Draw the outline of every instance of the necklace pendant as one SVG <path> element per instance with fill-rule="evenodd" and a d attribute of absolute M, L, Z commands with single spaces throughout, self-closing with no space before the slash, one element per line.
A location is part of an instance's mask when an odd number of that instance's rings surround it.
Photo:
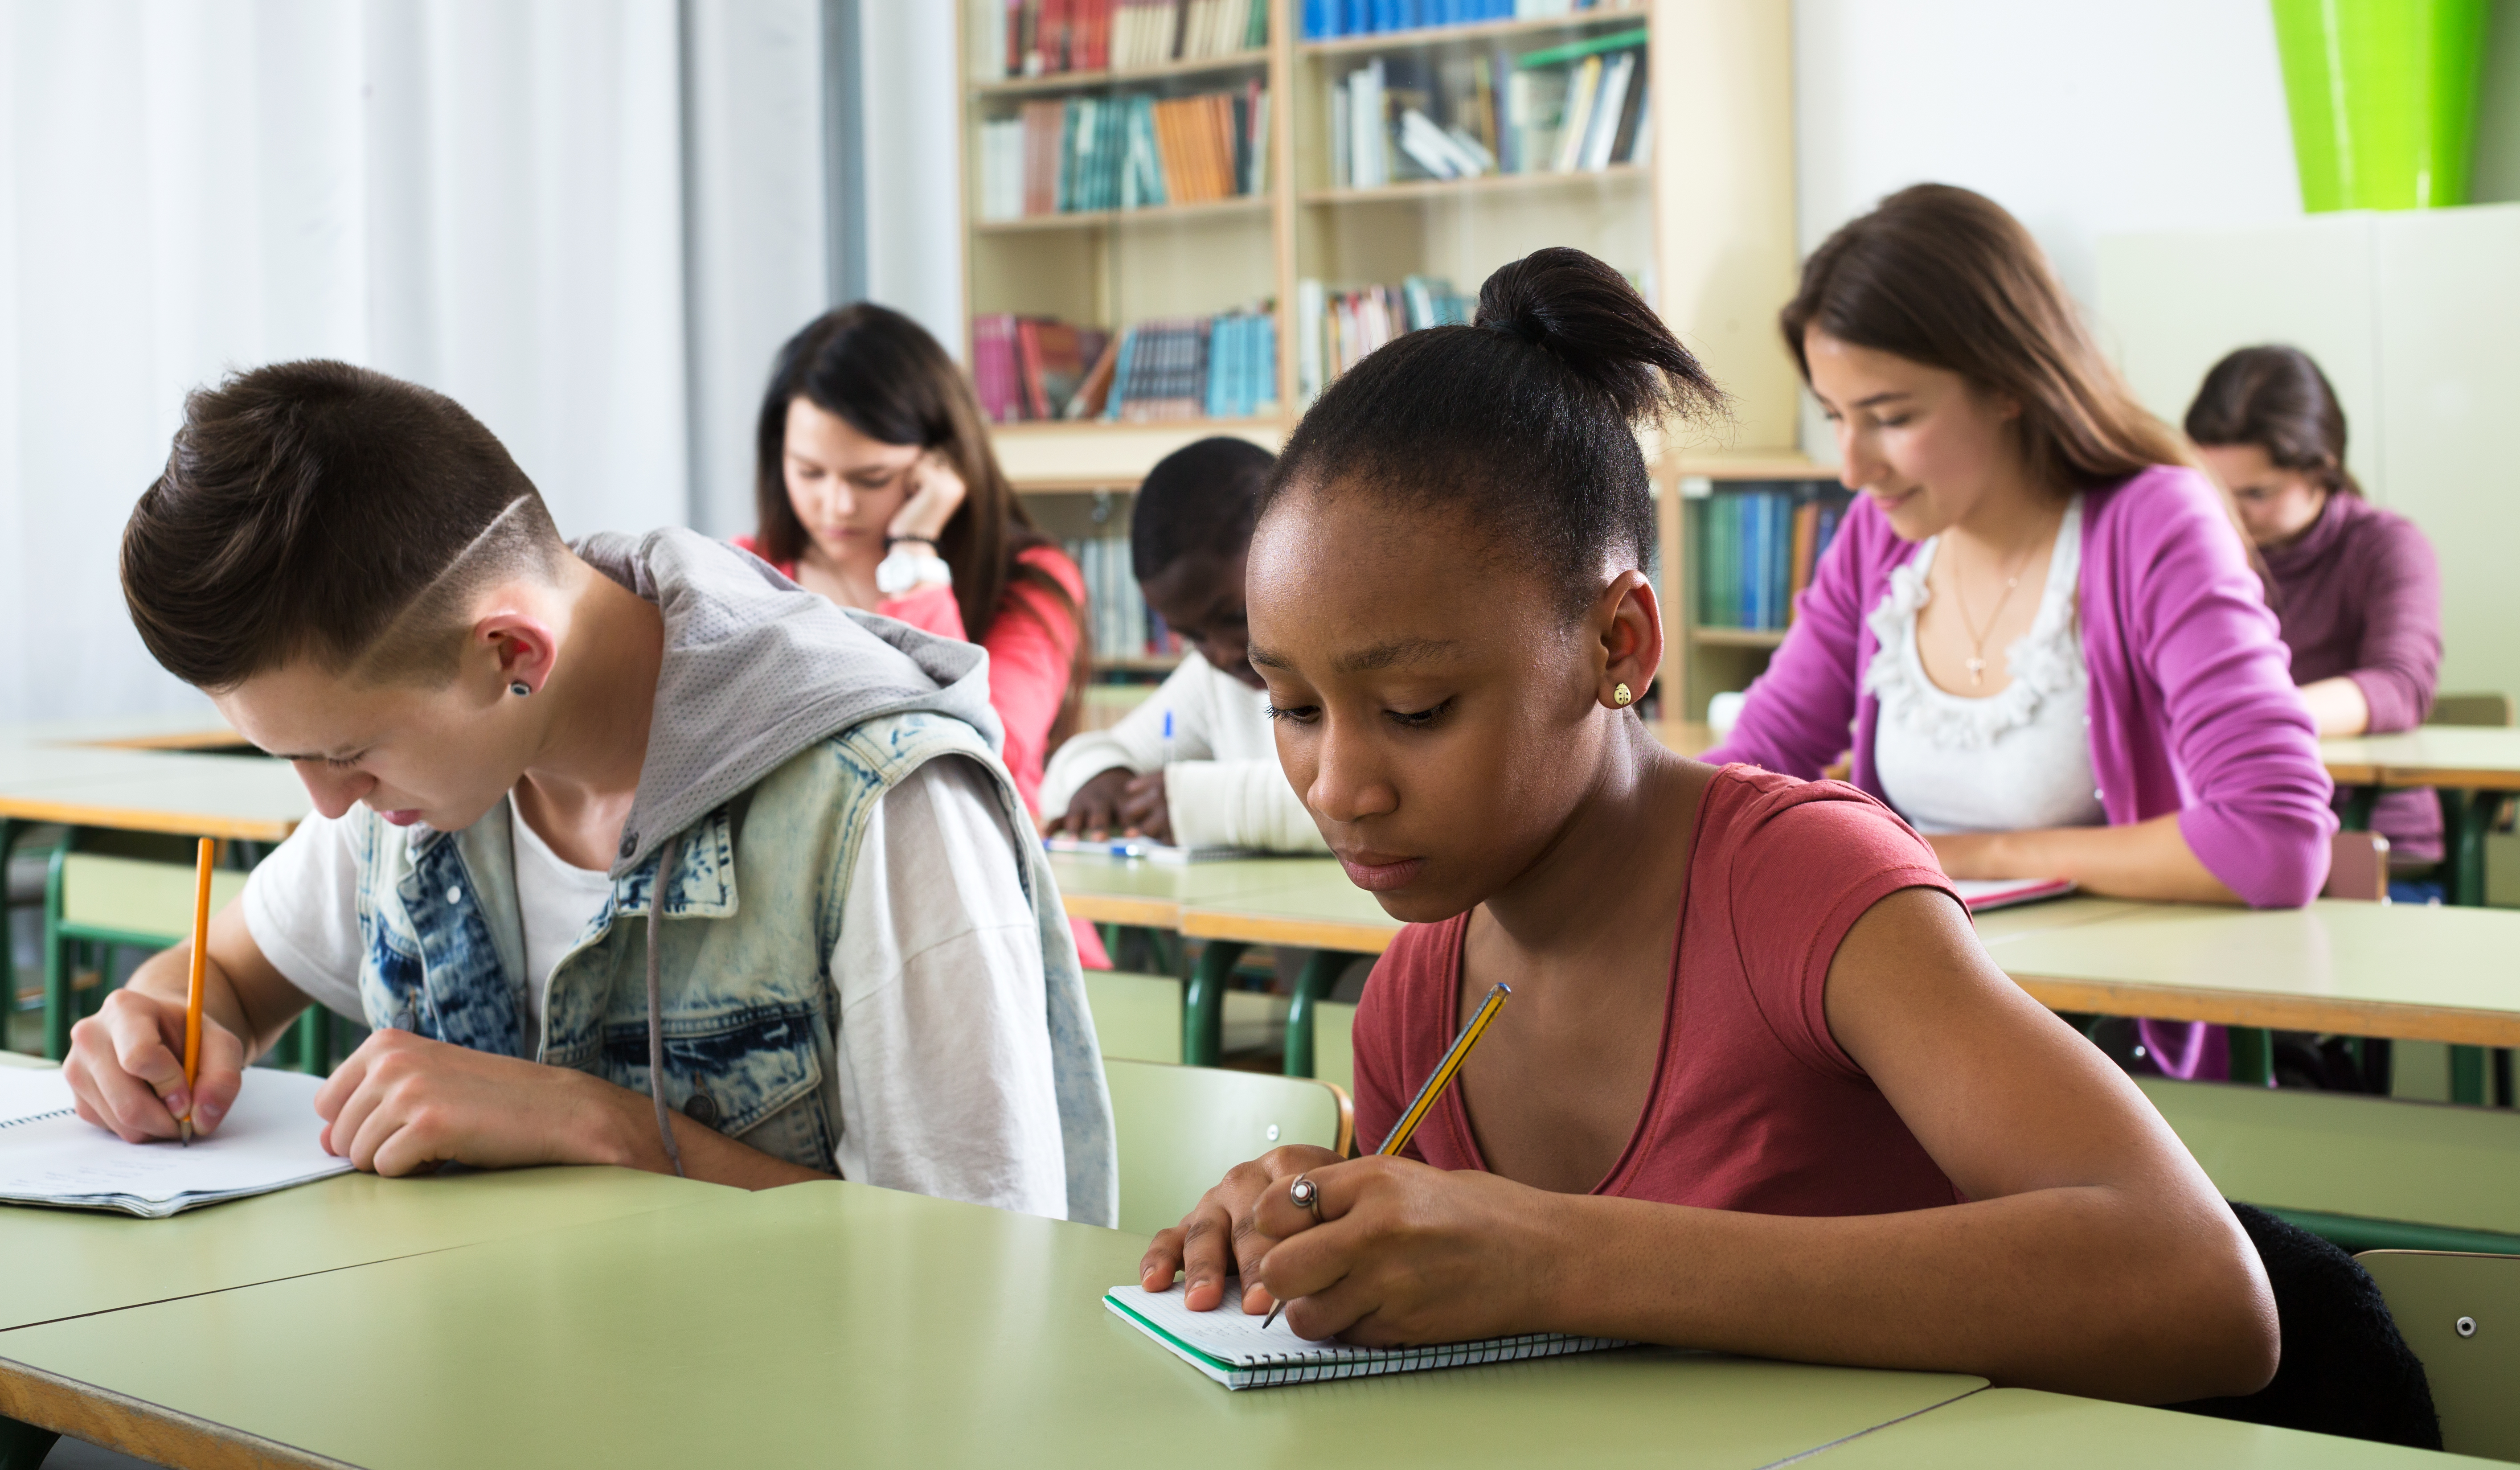
<path fill-rule="evenodd" d="M 1971 687 L 1982 686 L 1983 679 L 1984 660 L 1973 657 L 1964 661 Z"/>

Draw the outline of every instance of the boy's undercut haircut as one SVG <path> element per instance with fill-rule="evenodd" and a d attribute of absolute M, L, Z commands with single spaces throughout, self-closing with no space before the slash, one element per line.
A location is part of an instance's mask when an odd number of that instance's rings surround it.
<path fill-rule="evenodd" d="M 1147 475 L 1137 493 L 1131 524 L 1133 574 L 1142 583 L 1154 578 L 1184 557 L 1202 553 L 1229 560 L 1246 548 L 1256 522 L 1261 496 L 1277 457 L 1245 439 L 1215 436 L 1194 442 L 1164 457 Z"/>
<path fill-rule="evenodd" d="M 442 684 L 459 669 L 472 601 L 485 586 L 512 576 L 553 577 L 566 549 L 534 486 L 485 426 L 444 394 L 368 369 L 327 359 L 260 367 L 190 393 L 165 470 L 141 497 L 127 525 L 120 553 L 123 589 L 138 632 L 160 665 L 195 687 L 222 691 L 300 658 L 366 681 Z"/>

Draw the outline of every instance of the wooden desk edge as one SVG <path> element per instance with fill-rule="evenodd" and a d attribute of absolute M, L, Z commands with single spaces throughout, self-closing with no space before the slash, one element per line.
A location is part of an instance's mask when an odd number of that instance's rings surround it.
<path fill-rule="evenodd" d="M 2520 1046 L 2520 1013 L 2302 996 L 2127 984 L 2015 974 L 2011 977 L 2025 991 L 2052 1010 L 2133 1017 L 2152 1017 L 2236 1026 L 2351 1034 L 2490 1046 Z"/>
<path fill-rule="evenodd" d="M 240 817 L 208 813 L 186 813 L 146 808 L 110 807 L 84 803 L 51 801 L 43 798 L 0 796 L 0 815 L 25 821 L 234 840 L 275 843 L 286 839 L 297 824 L 295 820 Z"/>
<path fill-rule="evenodd" d="M 1093 922 L 1151 928 L 1170 931 L 1178 928 L 1184 907 L 1176 900 L 1116 896 L 1062 894 L 1060 897 L 1065 911 L 1071 917 Z"/>
<path fill-rule="evenodd" d="M 1181 915 L 1180 932 L 1190 937 L 1379 955 L 1396 938 L 1398 927 L 1220 910 L 1189 909 Z"/>
<path fill-rule="evenodd" d="M 345 1463 L 8 1358 L 0 1356 L 0 1414 L 45 1429 L 117 1450 L 154 1463 L 223 1470 L 275 1466 L 350 1470 Z"/>

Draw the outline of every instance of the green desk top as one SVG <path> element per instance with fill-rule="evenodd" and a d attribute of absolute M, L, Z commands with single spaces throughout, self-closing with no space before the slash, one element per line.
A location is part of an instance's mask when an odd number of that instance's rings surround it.
<path fill-rule="evenodd" d="M 2520 728 L 2493 727 L 2426 726 L 2405 732 L 2320 741 L 2321 759 L 2341 784 L 2376 784 L 2395 787 L 2437 786 L 2492 790 L 2520 790 Z"/>
<path fill-rule="evenodd" d="M 1345 882 L 1334 860 L 1327 857 L 1264 857 L 1175 865 L 1075 853 L 1052 853 L 1048 859 L 1063 896 L 1159 900 L 1176 904 L 1206 903 L 1317 883 L 1326 876 Z"/>
<path fill-rule="evenodd" d="M 190 1463 L 276 1444 L 364 1466 L 523 1465 L 1031 1464 L 1763 1466 L 1952 1399 L 1981 1385 L 1976 1378 L 1811 1367 L 1649 1350 L 1229 1394 L 1103 1309 L 1101 1292 L 1131 1277 L 1144 1238 L 832 1181 L 0 1333 L 0 1408 L 98 1441 Z"/>
<path fill-rule="evenodd" d="M 0 815 L 90 826 L 272 841 L 282 839 L 312 810 L 311 799 L 289 763 L 263 757 L 207 755 L 174 751 L 81 748 L 0 747 Z"/>
<path fill-rule="evenodd" d="M 0 1242 L 5 1242 L 8 1270 L 0 1296 L 0 1330 L 366 1263 L 513 1235 L 732 1197 L 723 1186 L 612 1168 L 554 1168 L 397 1179 L 355 1173 L 155 1220 L 100 1212 L 0 1206 Z"/>
<path fill-rule="evenodd" d="M 2092 922 L 1991 938 L 1987 950 L 2023 988 L 2055 1009 L 2492 1045 L 2520 1045 L 2520 911 L 2321 900 L 2305 909 L 2253 911 L 2214 905 L 2145 904 Z"/>
<path fill-rule="evenodd" d="M 2341 1470 L 2345 1467 L 2433 1467 L 2499 1465 L 2493 1461 L 2025 1390 L 1988 1389 L 1833 1447 L 1810 1461 L 1811 1470 L 1955 1470 L 1964 1467 L 2039 1466 L 2041 1470 L 2125 1470 L 2135 1467 L 2211 1467 L 2215 1470 Z"/>

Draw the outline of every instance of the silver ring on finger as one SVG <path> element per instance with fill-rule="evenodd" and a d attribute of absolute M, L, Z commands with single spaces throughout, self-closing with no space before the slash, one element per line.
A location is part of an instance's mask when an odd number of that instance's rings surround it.
<path fill-rule="evenodd" d="M 1288 1198 L 1292 1204 L 1309 1212 L 1317 1224 L 1324 1222 L 1321 1207 L 1319 1184 L 1300 1173 L 1289 1185 Z"/>

